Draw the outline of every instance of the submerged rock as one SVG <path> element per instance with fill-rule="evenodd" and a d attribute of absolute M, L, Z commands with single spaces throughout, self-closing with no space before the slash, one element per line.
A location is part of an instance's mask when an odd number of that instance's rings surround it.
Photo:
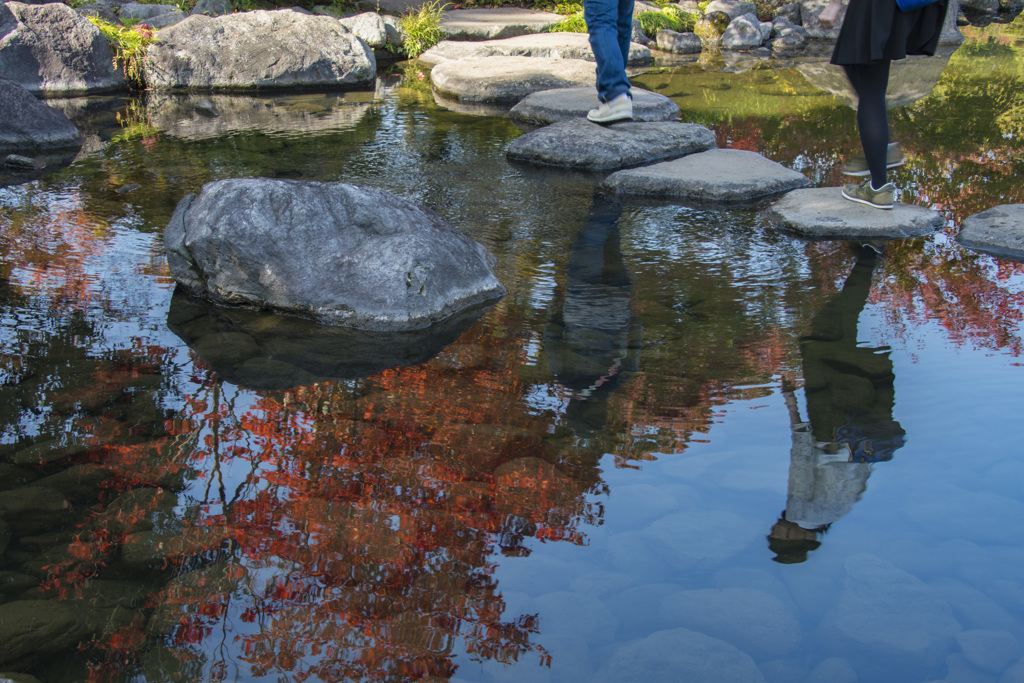
<path fill-rule="evenodd" d="M 42 600 L 19 600 L 0 605 L 0 642 L 3 646 L 0 650 L 0 669 L 16 669 L 43 661 L 49 656 L 74 647 L 89 635 L 89 630 L 79 616 L 79 610 L 70 602 Z"/>
<path fill-rule="evenodd" d="M 840 187 L 795 190 L 788 194 L 769 209 L 768 215 L 783 229 L 814 239 L 896 239 L 927 235 L 945 224 L 942 215 L 938 212 L 927 208 L 897 203 L 892 210 L 880 210 L 847 200 L 842 196 Z"/>
<path fill-rule="evenodd" d="M 1017 261 L 1024 262 L 1024 204 L 1006 204 L 997 206 L 965 219 L 957 240 L 964 246 L 974 250 Z"/>
<path fill-rule="evenodd" d="M 180 202 L 163 236 L 171 274 L 188 292 L 213 302 L 288 313 L 319 321 L 370 330 L 407 330 L 425 327 L 474 305 L 501 297 L 506 291 L 491 270 L 494 260 L 490 253 L 434 212 L 378 189 L 350 184 L 267 179 L 229 179 L 206 184 L 198 197 L 190 194 Z"/>
<path fill-rule="evenodd" d="M 727 149 L 713 149 L 678 159 L 645 167 L 616 172 L 607 178 L 604 186 L 621 195 L 660 197 L 712 203 L 733 203 L 746 201 L 806 186 L 810 181 L 803 175 L 751 151 Z"/>
<path fill-rule="evenodd" d="M 684 628 L 659 631 L 643 639 L 626 644 L 615 651 L 595 678 L 596 683 L 620 683 L 624 681 L 699 681 L 703 683 L 765 683 L 765 679 L 751 657 L 727 642 Z"/>
<path fill-rule="evenodd" d="M 476 306 L 423 329 L 410 331 L 378 332 L 320 325 L 313 321 L 271 313 L 211 305 L 193 298 L 178 289 L 172 297 L 167 323 L 169 329 L 185 341 L 209 366 L 230 383 L 254 390 L 275 390 L 308 385 L 326 380 L 363 378 L 390 368 L 413 366 L 427 361 L 454 341 L 480 317 L 484 310 L 483 306 Z"/>
<path fill-rule="evenodd" d="M 563 167 L 589 171 L 608 170 L 668 159 L 711 149 L 716 145 L 714 135 L 709 129 L 697 124 L 676 122 L 622 122 L 609 125 L 600 125 L 583 118 L 558 122 L 524 135 L 513 142 L 506 153 L 509 160 L 542 165 Z"/>
<path fill-rule="evenodd" d="M 592 87 L 595 82 L 595 69 L 593 63 L 578 59 L 491 56 L 478 59 L 468 59 L 446 62 L 435 66 L 431 72 L 431 79 L 434 90 L 444 97 L 460 102 L 481 103 L 515 103 L 532 93 L 548 89 L 588 86 Z"/>
<path fill-rule="evenodd" d="M 122 73 L 114 67 L 112 53 L 108 43 L 98 28 L 82 15 L 63 3 L 52 3 L 40 5 L 7 2 L 0 4 L 0 74 L 35 94 L 60 95 L 77 95 L 128 89 Z"/>
<path fill-rule="evenodd" d="M 595 87 L 581 87 L 545 90 L 530 94 L 512 108 L 508 115 L 514 122 L 529 125 L 546 125 L 568 119 L 585 117 L 588 111 L 598 106 L 599 102 Z M 631 91 L 633 99 L 633 112 L 635 121 L 671 121 L 678 120 L 680 113 L 679 107 L 669 98 L 650 91 L 634 87 Z"/>
<path fill-rule="evenodd" d="M 193 88 L 236 90 L 316 86 L 355 87 L 371 85 L 376 80 L 376 63 L 372 50 L 332 17 L 306 15 L 288 10 L 266 11 L 258 10 L 215 17 L 195 15 L 156 33 L 157 42 L 149 46 L 144 68 L 146 84 L 157 90 Z M 276 46 L 274 50 L 266 49 L 269 44 Z"/>

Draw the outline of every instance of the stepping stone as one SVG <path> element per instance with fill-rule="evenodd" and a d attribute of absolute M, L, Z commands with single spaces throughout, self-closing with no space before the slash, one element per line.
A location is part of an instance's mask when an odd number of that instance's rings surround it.
<path fill-rule="evenodd" d="M 729 149 L 713 149 L 675 160 L 612 174 L 605 181 L 604 186 L 620 195 L 656 197 L 711 203 L 739 203 L 806 186 L 810 183 L 803 174 L 789 169 L 754 152 Z"/>
<path fill-rule="evenodd" d="M 540 33 L 564 18 L 560 15 L 555 13 L 504 7 L 506 8 L 453 10 L 443 13 L 441 21 L 441 28 L 449 40 L 464 41 L 480 41 Z"/>
<path fill-rule="evenodd" d="M 822 239 L 896 239 L 926 235 L 941 227 L 946 221 L 939 212 L 922 207 L 897 203 L 893 210 L 880 210 L 847 200 L 842 196 L 840 188 L 830 187 L 797 190 L 788 194 L 771 207 L 768 214 L 782 228 L 809 238 Z"/>
<path fill-rule="evenodd" d="M 507 153 L 509 160 L 541 165 L 564 167 L 592 171 L 616 169 L 678 157 L 710 149 L 716 145 L 714 135 L 708 128 L 697 124 L 676 122 L 622 122 L 609 125 L 594 124 L 583 117 L 555 123 L 522 136 L 512 143 Z"/>
<path fill-rule="evenodd" d="M 447 99 L 463 102 L 486 103 L 516 103 L 533 92 L 555 88 L 587 86 L 594 88 L 596 79 L 594 63 L 576 59 L 492 56 L 476 59 L 469 59 L 447 62 L 435 66 L 430 73 L 434 90 Z"/>
<path fill-rule="evenodd" d="M 572 59 L 586 60 L 592 63 L 591 69 L 595 60 L 587 34 L 567 32 L 553 32 L 477 42 L 443 41 L 418 57 L 419 61 L 431 66 L 454 60 L 472 59 L 496 56 Z M 642 45 L 632 42 L 630 50 L 629 66 L 648 66 L 653 60 L 650 50 Z"/>
<path fill-rule="evenodd" d="M 512 121 L 525 125 L 542 126 L 568 119 L 585 117 L 588 111 L 598 106 L 599 102 L 595 87 L 583 87 L 546 90 L 530 94 L 515 106 L 508 114 Z M 662 95 L 638 88 L 632 88 L 634 120 L 643 122 L 656 121 L 677 121 L 681 113 L 679 107 L 670 99 Z"/>
<path fill-rule="evenodd" d="M 997 206 L 965 219 L 957 239 L 962 245 L 974 250 L 1024 263 L 1024 204 L 1013 204 Z"/>

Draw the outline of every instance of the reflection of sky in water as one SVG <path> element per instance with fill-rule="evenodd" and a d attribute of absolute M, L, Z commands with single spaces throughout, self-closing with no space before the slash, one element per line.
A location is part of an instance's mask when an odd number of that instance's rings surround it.
<path fill-rule="evenodd" d="M 164 605 L 146 643 L 207 656 L 195 680 L 210 678 L 210 663 L 226 655 L 237 678 L 269 679 L 329 661 L 324 649 L 251 676 L 248 646 L 259 635 L 268 647 L 331 646 L 387 640 L 453 654 L 457 681 L 678 681 L 683 629 L 704 634 L 710 651 L 757 663 L 749 681 L 839 680 L 853 672 L 863 681 L 929 681 L 960 671 L 993 682 L 999 674 L 966 660 L 970 637 L 1024 645 L 1023 461 L 1016 415 L 1024 401 L 1024 365 L 1008 348 L 1024 334 L 1019 317 L 1024 271 L 962 251 L 945 234 L 892 244 L 877 270 L 856 332 L 857 349 L 890 345 L 895 402 L 890 415 L 907 433 L 891 461 L 872 464 L 863 496 L 823 534 L 801 564 L 774 563 L 767 537 L 786 505 L 793 443 L 782 383 L 802 383 L 799 337 L 843 285 L 855 260 L 845 246 L 804 244 L 762 226 L 756 210 L 713 211 L 671 206 L 627 207 L 617 227 L 629 287 L 608 287 L 623 318 L 621 338 L 588 358 L 578 343 L 569 350 L 606 371 L 604 354 L 621 358 L 629 326 L 630 372 L 588 401 L 572 394 L 552 371 L 548 324 L 580 302 L 567 301 L 567 262 L 592 200 L 588 182 L 510 170 L 501 152 L 516 133 L 502 120 L 461 116 L 402 101 L 398 90 L 367 106 L 355 128 L 291 140 L 294 172 L 375 184 L 431 206 L 492 248 L 511 293 L 435 359 L 422 366 L 284 393 L 247 391 L 219 381 L 166 326 L 170 289 L 155 234 L 181 195 L 219 174 L 275 171 L 258 134 L 234 136 L 225 151 L 163 137 L 144 150 L 126 142 L 37 184 L 0 190 L 5 215 L 25 215 L 24 205 L 77 215 L 75 247 L 96 249 L 59 263 L 79 269 L 88 297 L 60 299 L 62 281 L 34 265 L 13 264 L 17 303 L 0 317 L 0 338 L 10 359 L 62 334 L 88 347 L 88 354 L 58 346 L 52 366 L 70 356 L 83 375 L 61 374 L 40 395 L 87 390 L 93 367 L 133 370 L 124 350 L 159 346 L 155 419 L 194 420 L 189 437 L 206 452 L 193 461 L 174 508 L 179 518 L 218 527 L 226 516 L 238 524 L 216 558 L 156 575 L 155 601 L 165 603 L 163 587 L 203 578 L 226 586 L 224 612 L 184 602 Z M 834 172 L 837 132 L 778 131 L 767 117 L 758 144 L 818 178 Z M 466 646 L 469 632 L 496 626 L 478 613 L 486 611 L 550 655 L 550 668 L 537 665 L 543 654 L 527 650 L 511 668 Z M 24 432 L 55 428 L 46 405 L 16 416 Z M 147 393 L 129 382 L 130 400 L 119 396 L 95 412 L 119 416 Z M 787 119 L 796 127 L 830 114 L 813 110 Z M 930 164 L 931 148 L 918 139 L 914 163 Z M 394 621 L 372 621 L 394 603 L 402 607 Z M 75 328 L 66 317 L 80 310 L 92 327 Z M 129 180 L 143 186 L 126 196 L 111 193 Z M 804 388 L 797 386 L 798 413 L 808 416 Z M 935 155 L 959 156 L 958 140 Z M 605 424 L 585 435 L 574 426 Z"/>

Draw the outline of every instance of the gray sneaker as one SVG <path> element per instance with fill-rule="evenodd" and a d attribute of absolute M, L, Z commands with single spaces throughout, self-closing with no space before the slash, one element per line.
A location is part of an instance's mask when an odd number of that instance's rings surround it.
<path fill-rule="evenodd" d="M 849 176 L 862 177 L 870 175 L 870 171 L 864 154 L 861 152 L 843 166 L 842 173 Z M 888 144 L 886 162 L 888 170 L 905 164 L 905 159 L 901 144 L 898 142 L 893 142 Z"/>
<path fill-rule="evenodd" d="M 590 121 L 601 124 L 633 119 L 632 100 L 626 92 L 616 97 L 605 103 L 601 103 L 598 108 L 590 110 L 587 117 Z"/>
<path fill-rule="evenodd" d="M 894 205 L 894 196 L 896 189 L 894 183 L 887 183 L 877 190 L 873 189 L 870 178 L 862 182 L 845 185 L 842 191 L 843 196 L 849 200 L 880 209 L 892 209 Z"/>

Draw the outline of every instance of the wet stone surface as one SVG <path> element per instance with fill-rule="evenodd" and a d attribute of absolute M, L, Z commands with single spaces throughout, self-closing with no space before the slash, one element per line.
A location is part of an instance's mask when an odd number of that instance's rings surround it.
<path fill-rule="evenodd" d="M 596 89 L 592 87 L 570 88 L 546 90 L 530 94 L 515 106 L 508 115 L 511 120 L 517 123 L 528 125 L 546 125 L 568 119 L 585 117 L 589 110 L 599 105 Z M 680 112 L 679 107 L 670 99 L 662 95 L 638 88 L 632 88 L 634 120 L 643 122 L 654 121 L 669 121 L 678 120 Z"/>
<path fill-rule="evenodd" d="M 603 126 L 584 119 L 572 119 L 553 124 L 521 136 L 509 148 L 507 155 L 509 160 L 541 165 L 556 166 L 591 171 L 615 169 L 677 157 L 713 148 L 715 144 L 714 134 L 708 129 L 696 124 L 673 122 L 623 122 Z"/>
<path fill-rule="evenodd" d="M 580 59 L 594 63 L 594 57 L 587 35 L 582 33 L 555 32 L 478 42 L 443 41 L 418 57 L 419 61 L 431 66 L 453 60 L 472 59 L 498 56 L 567 59 Z M 642 45 L 634 43 L 630 46 L 629 66 L 645 66 L 651 63 L 652 57 L 650 50 Z"/>
<path fill-rule="evenodd" d="M 769 209 L 768 216 L 783 229 L 814 239 L 895 239 L 927 235 L 943 225 L 944 220 L 939 212 L 927 208 L 897 203 L 892 210 L 880 210 L 849 201 L 842 196 L 840 187 L 803 189 L 790 192 Z"/>
<path fill-rule="evenodd" d="M 641 168 L 616 172 L 605 181 L 605 186 L 619 195 L 657 197 L 712 203 L 733 203 L 742 202 L 805 186 L 810 183 L 803 174 L 787 168 L 756 153 L 742 150 L 714 149 L 678 159 Z"/>
<path fill-rule="evenodd" d="M 505 38 L 538 33 L 546 30 L 551 25 L 561 20 L 562 16 L 557 14 L 512 7 L 503 8 L 450 10 L 442 15 L 441 28 L 450 40 L 476 41 Z"/>
<path fill-rule="evenodd" d="M 964 246 L 974 250 L 1018 261 L 1024 262 L 1024 205 L 1020 204 L 1004 205 L 997 206 L 965 219 L 961 230 L 957 237 L 958 241 Z"/>

